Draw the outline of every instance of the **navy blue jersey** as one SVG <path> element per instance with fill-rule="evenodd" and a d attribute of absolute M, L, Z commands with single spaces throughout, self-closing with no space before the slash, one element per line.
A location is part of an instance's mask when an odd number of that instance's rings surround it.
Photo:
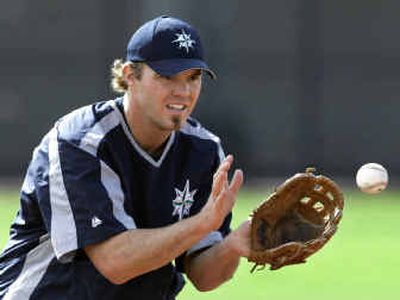
<path fill-rule="evenodd" d="M 199 212 L 207 200 L 211 189 L 213 175 L 224 156 L 219 139 L 204 128 L 194 119 L 189 119 L 183 128 L 172 133 L 166 143 L 162 154 L 155 159 L 140 147 L 134 139 L 124 118 L 121 98 L 114 100 L 98 103 L 78 109 L 60 119 L 35 149 L 21 191 L 21 206 L 10 230 L 10 238 L 0 258 L 0 299 L 172 299 L 183 286 L 183 261 L 184 255 L 206 248 L 220 241 L 229 232 L 230 214 L 218 231 L 212 232 L 173 262 L 121 285 L 113 285 L 97 271 L 82 249 L 88 245 L 102 241 L 130 229 L 163 227 Z"/>

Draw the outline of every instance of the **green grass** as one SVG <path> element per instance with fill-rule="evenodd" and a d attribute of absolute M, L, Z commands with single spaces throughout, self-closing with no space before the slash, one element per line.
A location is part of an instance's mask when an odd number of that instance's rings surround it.
<path fill-rule="evenodd" d="M 14 218 L 18 208 L 19 202 L 18 195 L 17 191 L 11 191 L 7 189 L 7 191 L 1 191 L 0 194 L 0 248 L 1 250 L 7 241 L 9 230 L 10 225 Z"/>
<path fill-rule="evenodd" d="M 400 192 L 387 192 L 374 196 L 365 195 L 355 191 L 347 191 L 345 195 L 345 207 L 344 216 L 339 226 L 338 232 L 326 246 L 318 253 L 309 258 L 306 264 L 286 267 L 277 271 L 265 270 L 250 274 L 251 265 L 244 258 L 233 279 L 214 291 L 204 293 L 196 292 L 191 285 L 187 284 L 183 292 L 179 295 L 178 300 L 214 299 L 258 299 L 335 300 L 339 299 L 364 300 L 382 300 L 399 299 L 400 286 L 398 282 L 400 262 Z M 0 248 L 6 243 L 10 223 L 14 217 L 18 206 L 18 196 L 16 192 L 0 193 Z M 242 222 L 269 191 L 258 192 L 246 190 L 241 193 L 234 211 L 233 228 Z"/>

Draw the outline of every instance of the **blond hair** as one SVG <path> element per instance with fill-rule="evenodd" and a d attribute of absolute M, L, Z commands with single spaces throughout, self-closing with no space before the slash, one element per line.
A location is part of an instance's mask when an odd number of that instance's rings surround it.
<path fill-rule="evenodd" d="M 111 86 L 113 90 L 117 93 L 125 93 L 128 89 L 128 85 L 124 78 L 123 73 L 123 68 L 127 65 L 131 68 L 134 75 L 136 79 L 141 79 L 142 73 L 143 63 L 141 62 L 135 62 L 127 61 L 125 62 L 121 59 L 115 59 L 111 68 Z"/>

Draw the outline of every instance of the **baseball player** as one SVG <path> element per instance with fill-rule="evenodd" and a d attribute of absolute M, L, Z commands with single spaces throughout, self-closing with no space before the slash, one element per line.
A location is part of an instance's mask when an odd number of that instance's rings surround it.
<path fill-rule="evenodd" d="M 11 227 L 9 240 L 0 258 L 0 299 L 174 299 L 184 284 L 183 272 L 199 291 L 212 290 L 233 276 L 240 257 L 249 255 L 249 223 L 245 222 L 234 231 L 230 231 L 231 211 L 243 180 L 242 170 L 235 170 L 229 181 L 228 174 L 233 162 L 232 154 L 225 157 L 219 138 L 201 126 L 199 122 L 190 117 L 200 94 L 203 73 L 216 77 L 204 60 L 202 46 L 198 33 L 190 24 L 176 18 L 161 16 L 144 24 L 134 33 L 129 42 L 125 61 L 117 60 L 112 67 L 112 83 L 115 90 L 123 93 L 122 97 L 89 105 L 76 110 L 59 119 L 35 149 L 20 194 L 20 209 Z"/>

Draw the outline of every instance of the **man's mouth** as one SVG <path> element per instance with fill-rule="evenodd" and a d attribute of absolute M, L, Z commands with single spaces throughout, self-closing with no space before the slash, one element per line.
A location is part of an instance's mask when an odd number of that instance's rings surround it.
<path fill-rule="evenodd" d="M 166 106 L 169 110 L 178 111 L 184 111 L 187 107 L 186 105 L 182 104 L 167 104 L 167 106 Z"/>

